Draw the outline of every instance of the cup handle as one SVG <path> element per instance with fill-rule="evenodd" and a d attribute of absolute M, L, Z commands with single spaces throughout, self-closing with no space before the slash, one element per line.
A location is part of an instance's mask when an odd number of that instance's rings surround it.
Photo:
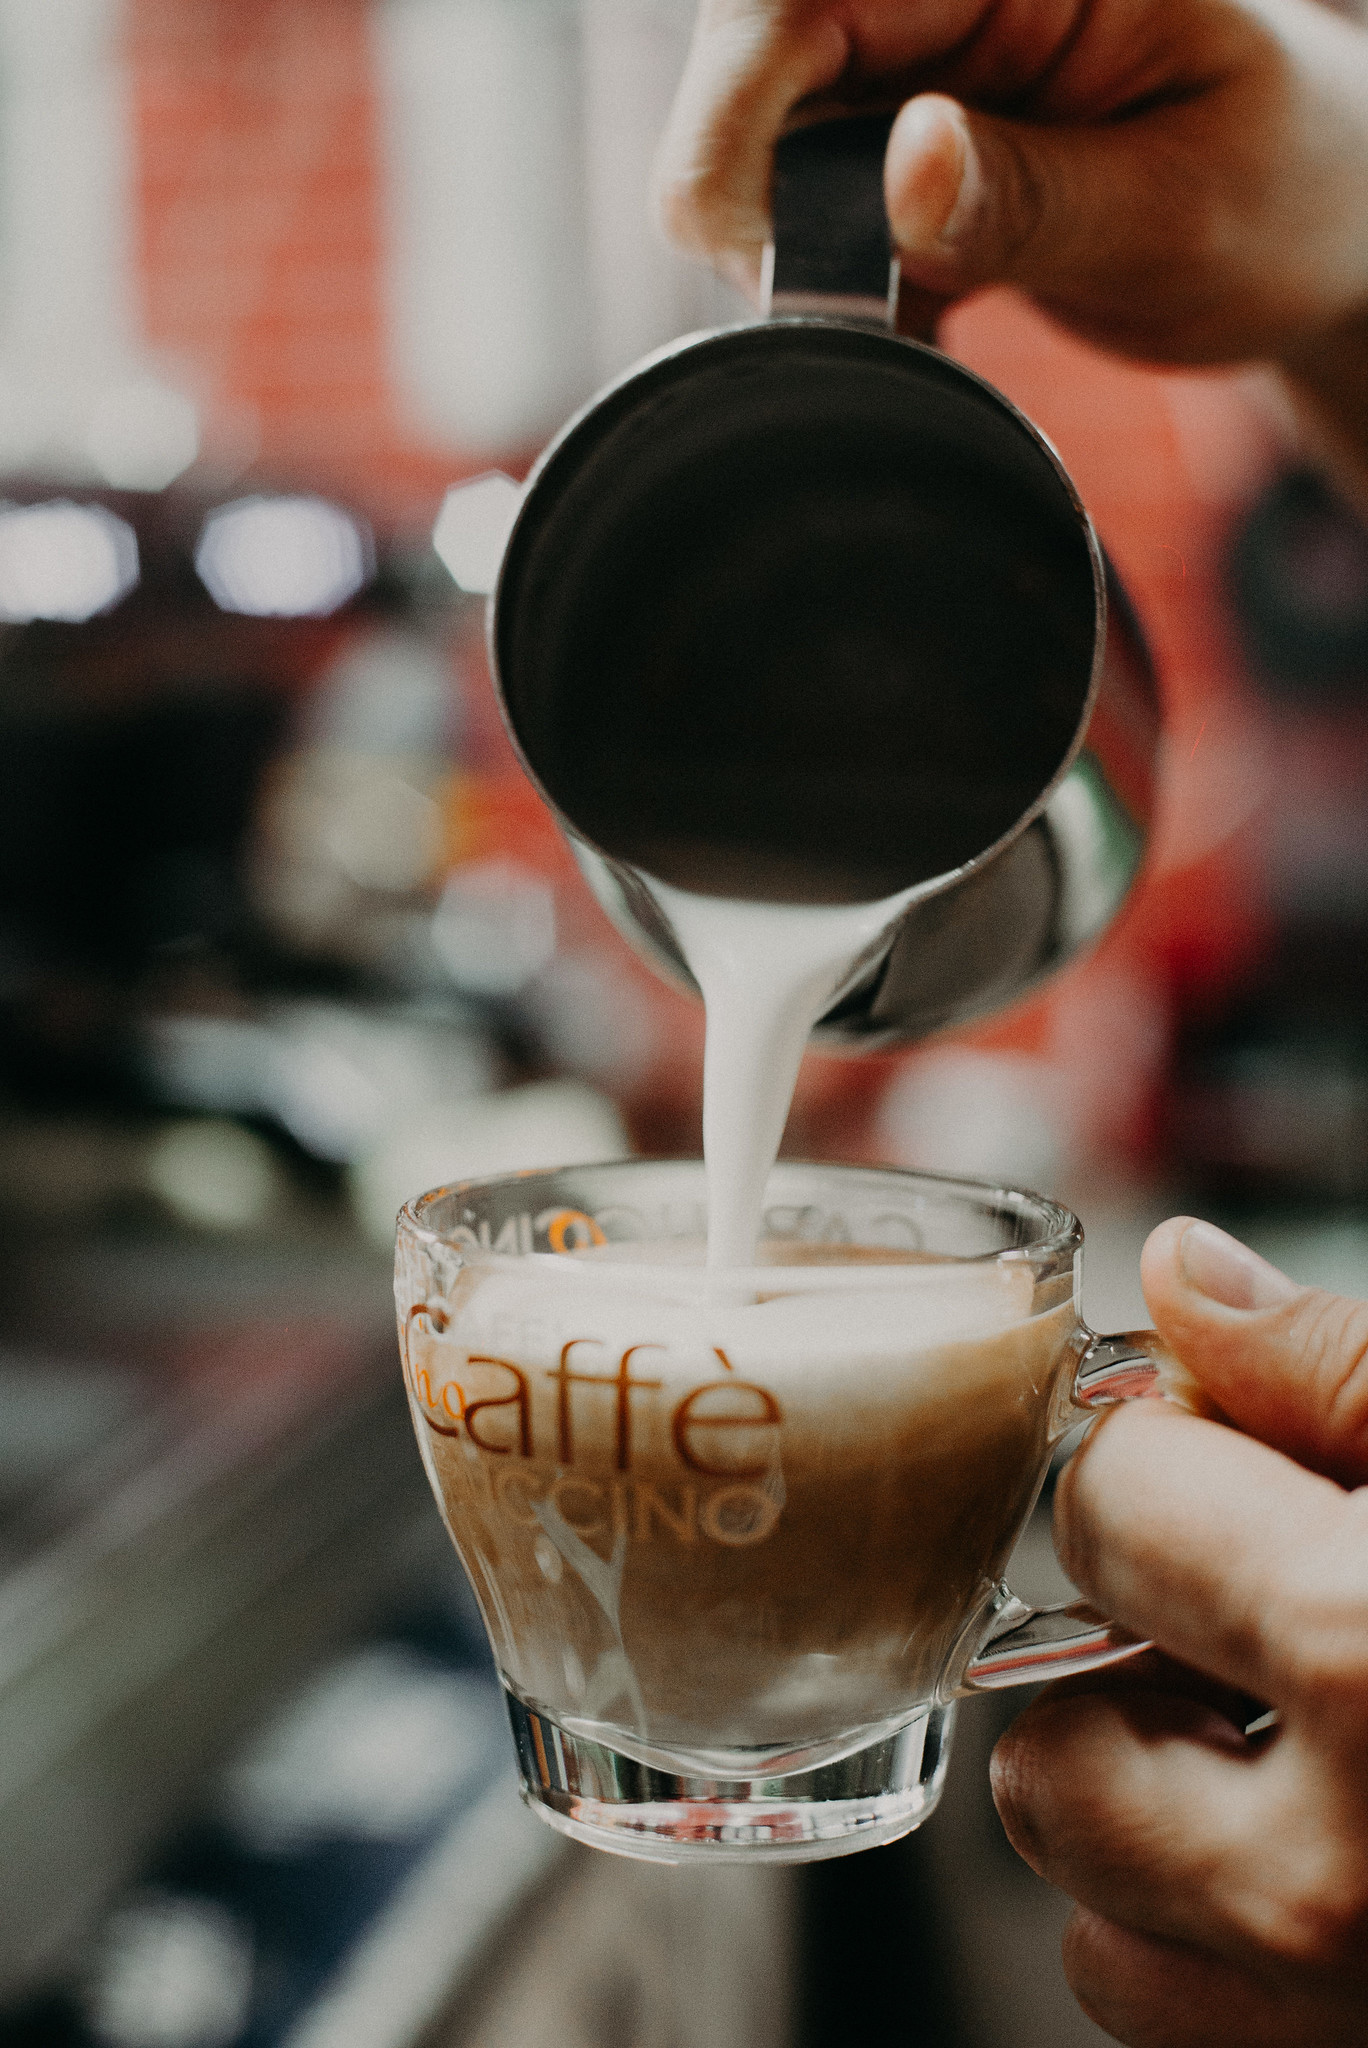
<path fill-rule="evenodd" d="M 1150 1645 L 1081 1600 L 1031 1608 L 1002 1583 L 997 1589 L 987 1618 L 986 1639 L 967 1663 L 958 1690 L 965 1693 L 994 1690 L 1077 1674 L 1110 1665 Z M 1122 1402 L 1135 1399 L 1169 1399 L 1195 1412 L 1208 1411 L 1196 1383 L 1151 1329 L 1104 1337 L 1084 1332 L 1087 1340 L 1077 1362 L 1064 1424 Z"/>

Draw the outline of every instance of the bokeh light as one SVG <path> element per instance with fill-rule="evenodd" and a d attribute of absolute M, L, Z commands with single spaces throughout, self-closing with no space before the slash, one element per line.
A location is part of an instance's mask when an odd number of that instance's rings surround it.
<path fill-rule="evenodd" d="M 216 510 L 205 521 L 194 559 L 200 576 L 220 610 L 252 616 L 302 617 L 330 615 L 364 586 L 374 571 L 372 536 L 359 520 L 338 506 L 318 496 L 255 496 L 235 501 Z"/>
<path fill-rule="evenodd" d="M 194 462 L 199 450 L 199 425 L 195 406 L 185 395 L 147 376 L 110 387 L 101 393 L 92 410 L 86 436 L 87 451 L 99 473 L 111 487 L 153 491 L 163 489 Z"/>
<path fill-rule="evenodd" d="M 448 490 L 433 532 L 433 547 L 460 590 L 479 595 L 494 590 L 506 542 L 521 501 L 519 486 L 503 472 L 491 471 Z"/>
<path fill-rule="evenodd" d="M 0 509 L 0 619 L 17 624 L 39 620 L 80 623 L 113 607 L 139 580 L 139 555 L 133 528 L 104 506 L 61 499 L 30 506 L 7 505 Z"/>

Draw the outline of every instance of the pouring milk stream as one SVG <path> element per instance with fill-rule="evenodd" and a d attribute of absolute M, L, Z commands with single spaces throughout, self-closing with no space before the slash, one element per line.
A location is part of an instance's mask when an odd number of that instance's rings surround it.
<path fill-rule="evenodd" d="M 906 899 L 868 905 L 807 906 L 708 898 L 657 883 L 655 889 L 705 1001 L 707 1017 L 703 1101 L 703 1137 L 708 1189 L 708 1263 L 713 1269 L 751 1265 L 761 1224 L 765 1182 L 779 1150 L 801 1061 L 812 1028 L 877 944 Z"/>

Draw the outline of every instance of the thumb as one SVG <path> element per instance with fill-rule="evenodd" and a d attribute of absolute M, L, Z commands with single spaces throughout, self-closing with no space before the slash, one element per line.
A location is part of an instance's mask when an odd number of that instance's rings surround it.
<path fill-rule="evenodd" d="M 1174 252 L 1193 207 L 1195 181 L 1184 144 L 1183 110 L 1159 112 L 1124 123 L 1018 121 L 968 110 L 950 97 L 927 93 L 904 104 L 891 133 L 885 169 L 885 194 L 892 233 L 908 281 L 949 298 L 992 283 L 1011 283 L 1075 320 L 1145 352 L 1150 342 L 1162 353 L 1177 309 L 1165 303 L 1182 268 Z"/>
<path fill-rule="evenodd" d="M 1298 1285 L 1237 1240 L 1209 1223 L 1179 1216 L 1160 1225 L 1148 1239 L 1140 1262 L 1145 1296 L 1160 1335 L 1220 1409 L 1235 1425 L 1311 1468 L 1353 1486 L 1368 1481 L 1368 1302 Z"/>

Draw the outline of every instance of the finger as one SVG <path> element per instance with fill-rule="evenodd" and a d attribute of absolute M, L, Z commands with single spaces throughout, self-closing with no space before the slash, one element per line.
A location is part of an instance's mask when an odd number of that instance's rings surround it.
<path fill-rule="evenodd" d="M 1224 1716 L 1191 1700 L 1143 1692 L 1079 1695 L 1050 1690 L 1030 1707 L 999 1742 L 992 1761 L 992 1792 L 1010 1841 L 1037 1874 L 1105 1917 L 1167 1939 L 1203 1943 L 1238 1961 L 1264 1954 L 1270 1885 L 1268 1843 L 1273 1781 L 1279 1786 L 1290 1774 L 1266 1746 L 1247 1744 Z"/>
<path fill-rule="evenodd" d="M 1155 120 L 1125 125 L 1024 123 L 968 109 L 944 95 L 927 93 L 904 105 L 892 130 L 886 166 L 886 195 L 893 234 L 908 275 L 926 287 L 950 293 L 998 282 L 1014 283 L 1046 299 L 1054 292 L 1116 294 L 1117 273 L 1125 270 L 1127 291 L 1137 270 L 1177 272 L 1174 228 L 1175 186 L 1188 184 L 1188 168 L 1179 152 L 1156 147 Z"/>
<path fill-rule="evenodd" d="M 773 149 L 796 103 L 833 82 L 844 69 L 850 49 L 844 30 L 829 17 L 796 24 L 774 11 L 735 9 L 726 14 L 715 5 L 703 9 L 656 163 L 654 183 L 658 211 L 667 233 L 681 246 L 712 259 L 743 289 L 758 280 L 760 253 L 769 238 Z"/>
<path fill-rule="evenodd" d="M 1314 1469 L 1352 1485 L 1368 1480 L 1368 1302 L 1299 1286 L 1232 1237 L 1205 1222 L 1179 1216 L 1153 1231 L 1141 1256 L 1145 1296 L 1161 1336 L 1226 1415 L 1254 1435 Z"/>
<path fill-rule="evenodd" d="M 1247 1970 L 1198 1948 L 1162 1940 L 1116 1924 L 1085 1908 L 1076 1908 L 1064 1930 L 1063 1957 L 1066 1978 L 1084 2011 L 1113 2038 L 1131 2048 L 1360 2048 L 1368 2029 L 1368 2016 L 1362 2003 L 1342 2004 L 1274 1986 Z"/>
<path fill-rule="evenodd" d="M 1248 225 L 1240 188 L 1248 183 L 1234 92 L 1197 81 L 1180 101 L 1131 118 L 1077 122 L 1011 121 L 937 94 L 920 94 L 903 108 L 891 134 L 885 181 L 890 223 L 907 277 L 951 299 L 988 284 L 1013 284 L 1072 322 L 1137 355 L 1163 359 L 1215 359 L 1240 349 L 1252 353 L 1281 327 L 1278 309 L 1266 307 L 1273 272 Z M 1252 324 L 1246 336 L 1237 329 L 1245 316 Z"/>
<path fill-rule="evenodd" d="M 1266 1703 L 1243 1690 L 1228 1686 L 1154 1648 L 1128 1657 L 1119 1663 L 1052 1682 L 1050 1698 L 1145 1694 L 1185 1700 L 1209 1709 L 1242 1735 L 1251 1722 L 1265 1718 Z"/>
<path fill-rule="evenodd" d="M 1055 1500 L 1055 1540 L 1064 1568 L 1089 1599 L 1176 1658 L 1279 1708 L 1304 1702 L 1330 1671 L 1356 1658 L 1349 1680 L 1363 1683 L 1368 1621 L 1368 1496 L 1353 1496 L 1239 1432 L 1155 1400 L 1121 1405 L 1103 1419 L 1060 1477 Z"/>

